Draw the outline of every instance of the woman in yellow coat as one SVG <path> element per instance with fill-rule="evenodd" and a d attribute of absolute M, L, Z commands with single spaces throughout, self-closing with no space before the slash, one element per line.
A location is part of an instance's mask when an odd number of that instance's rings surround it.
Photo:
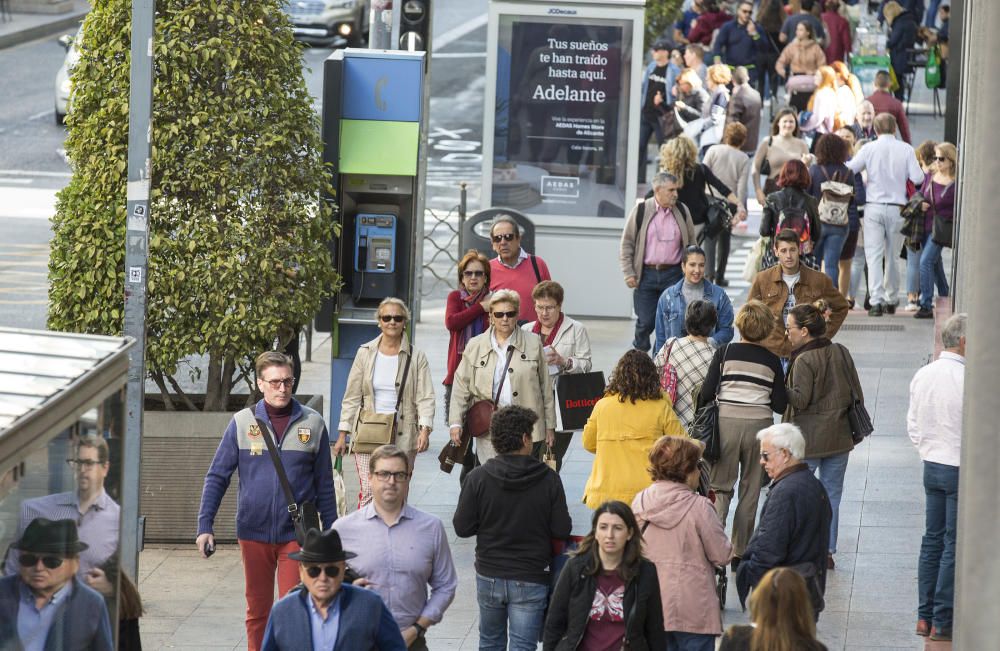
<path fill-rule="evenodd" d="M 583 432 L 583 447 L 596 455 L 582 501 L 593 510 L 607 500 L 617 500 L 630 504 L 637 493 L 651 485 L 652 480 L 648 471 L 648 455 L 655 442 L 664 435 L 688 436 L 673 410 L 670 398 L 662 392 L 656 368 L 648 355 L 637 350 L 630 350 L 620 359 L 612 373 L 605 396 L 597 402 Z"/>

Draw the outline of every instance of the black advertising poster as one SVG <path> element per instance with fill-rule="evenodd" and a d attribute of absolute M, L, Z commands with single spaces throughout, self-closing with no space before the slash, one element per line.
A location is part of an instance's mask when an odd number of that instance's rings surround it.
<path fill-rule="evenodd" d="M 520 207 L 530 214 L 623 217 L 628 103 L 628 66 L 623 59 L 625 26 L 621 21 L 580 19 L 576 22 L 541 22 L 534 18 L 504 17 L 498 55 L 497 110 L 494 146 L 493 204 Z"/>

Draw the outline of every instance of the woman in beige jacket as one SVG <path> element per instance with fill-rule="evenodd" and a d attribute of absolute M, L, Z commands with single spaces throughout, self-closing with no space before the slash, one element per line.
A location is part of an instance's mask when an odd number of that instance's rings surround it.
<path fill-rule="evenodd" d="M 815 81 L 813 77 L 820 67 L 827 63 L 825 54 L 821 46 L 816 42 L 812 26 L 807 21 L 801 21 L 796 27 L 795 39 L 784 48 L 775 65 L 776 72 L 785 79 L 790 105 L 800 112 L 804 110 L 809 99 L 815 89 Z"/>
<path fill-rule="evenodd" d="M 494 400 L 500 387 L 498 408 L 513 404 L 531 409 L 539 415 L 531 436 L 535 443 L 546 441 L 551 447 L 555 438 L 555 407 L 553 393 L 541 339 L 524 332 L 517 325 L 520 303 L 519 294 L 510 290 L 497 290 L 490 298 L 490 329 L 468 341 L 454 377 L 449 415 L 450 435 L 456 445 L 461 443 L 462 426 L 466 412 L 478 400 Z M 496 456 L 488 436 L 476 439 L 477 454 L 481 464 Z M 500 379 L 510 347 L 513 348 L 509 370 L 501 388 Z"/>
<path fill-rule="evenodd" d="M 407 357 L 411 359 L 399 407 L 395 445 L 407 453 L 411 472 L 417 454 L 427 450 L 434 417 L 435 399 L 427 358 L 423 352 L 412 347 L 405 334 L 405 327 L 410 318 L 410 312 L 402 300 L 390 297 L 383 300 L 377 309 L 377 324 L 382 334 L 373 340 L 359 346 L 349 374 L 341 409 L 338 438 L 333 447 L 334 454 L 340 456 L 347 448 L 347 439 L 354 430 L 360 410 L 364 408 L 380 413 L 393 413 L 398 399 L 398 388 L 403 383 Z M 360 484 L 359 509 L 372 500 L 369 472 L 370 453 L 354 453 Z"/>

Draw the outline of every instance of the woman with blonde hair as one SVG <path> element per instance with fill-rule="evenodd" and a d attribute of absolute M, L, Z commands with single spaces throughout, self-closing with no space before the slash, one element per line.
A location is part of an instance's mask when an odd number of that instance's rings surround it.
<path fill-rule="evenodd" d="M 723 637 L 718 651 L 826 651 L 826 647 L 816 639 L 816 628 L 810 596 L 805 581 L 794 569 L 779 566 L 767 572 L 754 589 L 749 601 L 751 625 L 733 625 Z"/>
<path fill-rule="evenodd" d="M 708 206 L 706 191 L 709 186 L 732 204 L 738 204 L 738 198 L 708 167 L 698 161 L 698 150 L 693 140 L 683 135 L 666 142 L 660 149 L 660 169 L 676 177 L 681 186 L 678 192 L 678 201 L 688 209 L 697 235 L 701 233 L 707 218 Z"/>
<path fill-rule="evenodd" d="M 417 454 L 428 449 L 430 433 L 434 422 L 435 400 L 427 358 L 423 352 L 413 347 L 405 335 L 405 328 L 410 319 L 410 310 L 400 298 L 388 297 L 381 302 L 376 312 L 376 321 L 381 334 L 358 348 L 348 378 L 341 409 L 338 438 L 333 447 L 333 454 L 339 455 L 348 448 L 347 437 L 353 436 L 349 450 L 354 453 L 360 486 L 358 508 L 366 506 L 372 499 L 369 471 L 369 464 L 372 448 L 362 451 L 356 436 L 359 419 L 369 412 L 377 415 L 396 414 L 395 438 L 389 441 L 407 453 L 412 469 Z"/>
<path fill-rule="evenodd" d="M 915 314 L 915 318 L 931 318 L 933 314 L 933 290 L 936 282 L 940 296 L 949 296 L 949 289 L 941 257 L 943 248 L 951 248 L 953 241 L 957 162 L 957 148 L 952 143 L 942 142 L 935 146 L 933 165 L 924 182 L 921 190 L 926 200 L 924 207 L 930 218 L 927 231 L 928 235 L 921 252 L 919 268 L 920 308 Z"/>
<path fill-rule="evenodd" d="M 850 126 L 854 124 L 858 105 L 865 99 L 860 81 L 857 76 L 853 74 L 843 61 L 835 61 L 831 64 L 837 76 L 837 92 L 838 110 L 841 120 L 842 126 Z"/>
<path fill-rule="evenodd" d="M 707 69 L 706 80 L 706 86 L 710 94 L 710 98 L 706 117 L 708 121 L 699 141 L 699 146 L 702 151 L 709 146 L 720 142 L 725 124 L 727 108 L 730 100 L 730 92 L 728 86 L 732 81 L 732 76 L 730 66 L 723 64 L 714 64 Z"/>
<path fill-rule="evenodd" d="M 809 100 L 807 106 L 808 116 L 800 126 L 805 132 L 814 132 L 817 136 L 832 133 L 843 125 L 839 116 L 839 106 L 837 94 L 837 76 L 833 67 L 824 65 L 819 68 L 815 74 L 816 88 Z"/>

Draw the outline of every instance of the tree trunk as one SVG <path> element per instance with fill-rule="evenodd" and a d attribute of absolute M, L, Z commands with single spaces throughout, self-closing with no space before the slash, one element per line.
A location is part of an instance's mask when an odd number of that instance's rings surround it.
<path fill-rule="evenodd" d="M 225 410 L 225 404 L 221 401 L 223 400 L 222 373 L 222 360 L 218 359 L 217 353 L 210 353 L 208 358 L 207 367 L 207 375 L 204 411 L 221 411 Z"/>
<path fill-rule="evenodd" d="M 174 411 L 175 407 L 167 387 L 164 381 L 164 377 L 162 373 L 158 371 L 151 372 L 151 376 L 158 388 L 159 388 L 164 405 L 164 410 L 169 411 Z"/>
<path fill-rule="evenodd" d="M 197 412 L 199 410 L 193 402 L 182 389 L 175 379 L 169 375 L 164 376 L 170 384 L 174 391 L 183 402 L 187 410 Z"/>

